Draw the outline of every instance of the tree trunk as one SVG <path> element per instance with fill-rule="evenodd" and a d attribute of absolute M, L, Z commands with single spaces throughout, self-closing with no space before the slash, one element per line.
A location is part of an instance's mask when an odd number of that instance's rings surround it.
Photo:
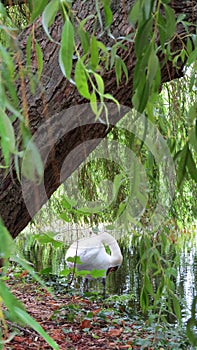
<path fill-rule="evenodd" d="M 40 18 L 35 22 L 35 36 L 42 49 L 44 57 L 44 65 L 40 84 L 34 95 L 31 91 L 29 82 L 25 81 L 25 93 L 27 104 L 28 119 L 31 132 L 35 138 L 45 166 L 43 183 L 37 185 L 32 182 L 22 178 L 21 183 L 17 178 L 13 162 L 8 174 L 1 169 L 0 178 L 1 183 L 0 190 L 0 214 L 5 225 L 11 233 L 12 237 L 16 237 L 21 230 L 26 226 L 35 214 L 64 180 L 68 177 L 107 134 L 119 119 L 123 117 L 126 107 L 121 109 L 122 113 L 118 114 L 116 108 L 112 105 L 109 118 L 110 127 L 101 120 L 96 121 L 89 108 L 86 104 L 86 100 L 80 96 L 76 88 L 64 78 L 59 67 L 58 58 L 59 46 L 54 42 L 60 41 L 62 22 L 61 16 L 58 15 L 51 29 L 51 35 L 55 41 L 50 41 L 43 31 Z M 103 70 L 102 74 L 105 84 L 105 92 L 110 92 L 118 100 L 121 105 L 131 107 L 132 84 L 135 59 L 133 44 L 127 44 L 128 50 L 119 53 L 124 60 L 129 72 L 129 78 L 128 83 L 123 79 L 118 87 L 114 70 L 108 71 Z M 133 1 L 123 2 L 112 1 L 112 8 L 114 15 L 114 23 L 111 30 L 115 37 L 127 34 L 132 30 L 126 20 L 128 11 Z M 172 4 L 177 16 L 181 13 L 186 14 L 188 21 L 195 23 L 197 10 L 193 1 L 184 1 L 174 0 Z M 162 83 L 183 76 L 182 67 L 178 70 L 173 67 L 171 62 L 166 62 L 162 70 Z M 17 44 L 20 50 L 22 65 L 26 65 L 25 56 L 27 39 L 32 30 L 31 25 L 20 34 Z M 82 5 L 78 0 L 75 4 L 79 19 L 94 11 L 92 4 L 86 2 Z M 182 49 L 182 43 L 178 37 L 173 42 L 172 48 L 175 52 Z M 20 81 L 18 81 L 18 93 L 24 101 L 24 92 Z M 179 35 L 184 33 L 184 28 L 178 27 Z M 33 63 L 32 72 L 36 67 L 36 60 L 32 58 Z M 14 126 L 17 133 L 19 126 L 17 120 Z M 106 42 L 110 40 L 108 36 L 100 38 Z"/>

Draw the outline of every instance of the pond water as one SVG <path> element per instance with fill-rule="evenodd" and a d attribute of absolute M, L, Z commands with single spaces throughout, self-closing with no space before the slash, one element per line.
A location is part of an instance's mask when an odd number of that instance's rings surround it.
<path fill-rule="evenodd" d="M 140 311 L 139 303 L 143 277 L 140 272 L 139 265 L 139 247 L 131 245 L 128 239 L 122 239 L 119 243 L 120 245 L 123 257 L 123 262 L 121 268 L 114 273 L 111 273 L 107 278 L 106 286 L 107 294 L 110 295 L 115 294 L 119 295 L 126 294 L 133 294 L 132 308 L 135 315 Z M 176 288 L 176 294 L 183 299 L 182 308 L 182 313 L 183 321 L 186 321 L 191 315 L 191 310 L 192 302 L 197 294 L 197 235 L 190 240 L 185 240 L 179 248 L 179 261 L 177 265 L 177 273 L 174 281 Z M 17 241 L 19 249 L 23 251 L 25 258 L 33 263 L 36 270 L 40 271 L 49 268 L 51 269 L 52 274 L 57 275 L 59 271 L 66 267 L 64 258 L 67 248 L 58 242 L 56 246 L 52 244 L 42 244 L 33 238 L 29 239 L 27 244 L 27 236 L 20 235 Z M 100 281 L 96 280 L 97 281 L 90 281 L 90 290 L 95 291 L 102 291 L 102 285 Z M 79 278 L 74 285 L 75 288 L 83 289 L 83 281 Z M 171 256 L 166 257 L 169 259 L 174 259 L 173 251 Z"/>

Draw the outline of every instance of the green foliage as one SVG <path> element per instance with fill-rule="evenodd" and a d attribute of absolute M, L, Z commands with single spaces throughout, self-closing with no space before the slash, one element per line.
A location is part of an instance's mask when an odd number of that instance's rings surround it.
<path fill-rule="evenodd" d="M 149 315 L 149 319 L 150 323 L 157 320 L 157 323 L 163 322 L 167 322 L 168 318 L 175 319 L 181 323 L 182 317 L 181 310 L 181 306 L 183 302 L 178 296 L 175 291 L 175 286 L 177 274 L 177 268 L 179 261 L 179 253 L 178 251 L 171 242 L 171 238 L 170 236 L 172 229 L 168 230 L 166 228 L 163 232 L 161 230 L 153 235 L 153 233 L 149 234 L 143 234 L 139 239 L 140 248 L 139 267 L 142 277 L 142 285 L 140 299 L 140 304 L 143 312 Z"/>
<path fill-rule="evenodd" d="M 192 313 L 191 317 L 187 322 L 187 335 L 190 341 L 193 346 L 197 346 L 196 327 L 197 329 L 197 296 L 195 296 L 193 300 L 192 307 Z"/>
<path fill-rule="evenodd" d="M 26 66 L 22 66 L 22 61 L 16 40 L 16 33 L 42 15 L 42 25 L 48 37 L 54 41 L 49 31 L 60 11 L 64 21 L 60 42 L 53 45 L 60 45 L 59 56 L 59 64 L 63 74 L 78 90 L 81 95 L 90 102 L 91 108 L 97 119 L 104 113 L 107 122 L 109 113 L 106 101 L 114 102 L 119 110 L 119 102 L 111 93 L 107 92 L 102 75 L 103 69 L 115 72 L 117 86 L 129 82 L 128 67 L 119 52 L 124 52 L 126 58 L 129 44 L 134 43 L 136 62 L 134 69 L 132 104 L 140 112 L 145 111 L 147 117 L 161 132 L 168 144 L 176 166 L 177 186 L 170 215 L 179 223 L 186 223 L 193 220 L 197 212 L 195 199 L 197 190 L 196 152 L 197 136 L 196 107 L 196 74 L 197 62 L 196 36 L 189 33 L 189 27 L 195 24 L 186 22 L 184 13 L 176 18 L 168 0 L 151 1 L 136 0 L 127 18 L 133 29 L 132 34 L 114 38 L 110 31 L 110 27 L 113 22 L 113 14 L 110 0 L 95 1 L 96 12 L 81 20 L 75 17 L 71 1 L 47 0 L 27 1 L 27 5 L 5 6 L 0 2 L 0 105 L 0 142 L 4 162 L 0 166 L 7 169 L 13 156 L 17 174 L 20 181 L 21 174 L 30 180 L 39 183 L 43 178 L 43 166 L 39 151 L 32 141 L 28 125 L 28 115 L 26 103 L 26 93 L 23 86 L 26 80 L 30 81 L 31 94 L 35 94 L 37 86 L 42 87 L 41 82 L 44 62 L 42 49 L 32 30 L 26 45 Z M 125 210 L 131 193 L 139 193 L 140 185 L 138 174 L 133 174 L 134 180 L 131 187 L 129 183 L 130 177 L 112 161 L 99 160 L 91 162 L 82 169 L 79 187 L 85 198 L 85 202 L 100 199 L 101 204 L 86 208 L 84 204 L 62 195 L 58 204 L 55 196 L 51 201 L 51 212 L 67 222 L 87 222 L 92 224 L 101 221 L 114 222 Z M 173 264 L 167 260 L 166 254 L 170 248 L 163 233 L 158 241 L 145 233 L 140 241 L 140 267 L 143 274 L 143 283 L 140 300 L 142 309 L 146 313 L 152 306 L 157 312 L 158 319 L 165 319 L 163 315 L 166 311 L 180 319 L 180 302 L 174 291 L 174 282 L 175 272 Z M 159 173 L 154 157 L 144 144 L 133 135 L 114 128 L 108 138 L 117 140 L 128 147 L 137 154 L 147 173 L 149 191 L 148 198 L 148 205 L 142 218 L 146 225 L 158 201 L 159 181 Z M 30 317 L 7 289 L 2 281 L 0 281 L 0 294 L 15 320 L 24 321 L 40 333 L 53 348 L 57 350 L 57 346 Z M 166 86 L 159 97 L 158 93 L 161 83 L 161 71 L 166 61 L 171 61 L 174 69 L 179 69 L 180 62 L 190 69 L 190 75 L 183 81 L 176 81 Z M 15 250 L 14 242 L 0 221 L 0 258 L 4 258 L 6 263 Z M 176 28 L 178 24 L 182 24 L 186 30 L 185 38 L 180 37 L 182 48 L 179 52 L 172 52 L 173 40 L 177 35 Z M 99 184 L 103 178 L 113 182 L 112 191 L 113 197 L 108 208 L 105 207 L 108 191 L 101 191 Z M 58 248 L 59 244 L 49 235 L 43 234 L 34 238 L 36 246 L 49 244 Z M 192 329 L 196 324 L 193 310 L 192 316 L 187 326 L 188 338 L 196 345 Z M 147 204 L 147 196 L 138 195 L 139 203 Z M 19 123 L 18 133 L 14 134 L 13 124 L 17 119 Z M 33 275 L 34 271 L 19 258 L 18 262 L 26 267 Z M 101 39 L 107 35 L 112 39 L 108 45 Z M 31 70 L 32 56 L 36 61 L 35 71 Z M 21 86 L 20 107 L 17 86 L 20 82 Z M 91 31 L 87 30 L 90 21 L 95 23 Z M 153 278 L 158 278 L 156 291 L 154 288 Z M 120 159 L 125 157 L 124 150 L 119 153 Z M 98 31 L 98 26 L 101 33 L 99 39 L 96 35 Z M 99 277 L 98 271 L 94 271 L 94 276 Z M 19 148 L 19 138 L 23 139 Z M 164 57 L 161 63 L 159 57 Z M 89 184 L 93 179 L 93 185 Z"/>

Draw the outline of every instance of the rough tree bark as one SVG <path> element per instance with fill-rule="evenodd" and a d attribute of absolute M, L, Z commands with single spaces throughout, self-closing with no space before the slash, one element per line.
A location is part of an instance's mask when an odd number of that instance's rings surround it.
<path fill-rule="evenodd" d="M 25 81 L 26 96 L 28 109 L 29 126 L 33 135 L 39 134 L 39 146 L 45 165 L 45 170 L 43 183 L 39 185 L 23 180 L 22 184 L 18 181 L 13 163 L 7 175 L 1 168 L 0 179 L 0 214 L 6 227 L 14 238 L 28 223 L 32 217 L 36 213 L 63 181 L 67 178 L 106 135 L 110 129 L 100 121 L 95 122 L 93 117 L 83 104 L 87 101 L 79 95 L 76 88 L 64 78 L 58 64 L 58 58 L 59 46 L 48 39 L 43 30 L 40 18 L 34 23 L 36 39 L 42 48 L 44 56 L 44 66 L 40 85 L 37 89 L 35 94 L 31 93 L 29 82 Z M 133 45 L 131 42 L 128 46 L 128 51 L 120 53 L 128 68 L 129 80 L 127 84 L 124 79 L 117 88 L 114 70 L 107 72 L 103 70 L 102 74 L 105 84 L 105 91 L 111 93 L 123 105 L 131 107 L 132 82 L 135 63 Z M 131 29 L 126 19 L 128 10 L 134 1 L 120 1 L 112 1 L 112 8 L 114 15 L 112 30 L 114 37 L 127 34 Z M 197 7 L 194 1 L 184 1 L 174 0 L 171 5 L 177 16 L 181 13 L 186 14 L 188 22 L 196 23 L 197 13 Z M 182 67 L 178 70 L 172 67 L 171 62 L 167 62 L 162 70 L 162 83 L 182 76 L 183 72 Z M 31 25 L 18 36 L 18 44 L 23 65 L 25 65 L 25 54 L 27 38 L 33 29 Z M 93 2 L 86 2 L 82 5 L 76 0 L 75 5 L 79 18 L 83 18 L 93 11 Z M 60 41 L 62 22 L 61 16 L 57 16 L 54 24 L 51 29 L 51 34 L 55 41 Z M 111 108 L 110 122 L 112 126 L 124 115 L 123 111 L 119 115 Z M 172 45 L 174 52 L 182 49 L 182 42 L 177 38 Z M 22 95 L 22 88 L 19 80 L 18 85 L 18 95 Z M 177 28 L 180 37 L 184 32 L 184 27 Z M 80 105 L 82 107 L 73 110 L 69 108 Z M 84 143 L 88 140 L 94 140 L 94 142 Z M 18 125 L 15 121 L 15 128 L 17 131 Z M 110 40 L 106 35 L 106 42 Z M 50 149 L 50 153 L 47 149 L 46 144 Z M 10 1 L 2 1 L 6 4 Z M 62 167 L 64 162 L 63 173 Z"/>

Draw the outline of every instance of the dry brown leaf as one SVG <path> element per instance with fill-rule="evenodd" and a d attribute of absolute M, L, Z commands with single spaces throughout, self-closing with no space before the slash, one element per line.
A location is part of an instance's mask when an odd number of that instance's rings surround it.
<path fill-rule="evenodd" d="M 91 322 L 90 324 L 90 320 L 86 319 L 85 319 L 81 322 L 80 327 L 81 329 L 88 328 L 90 328 Z"/>
<path fill-rule="evenodd" d="M 108 335 L 112 337 L 117 336 L 119 336 L 122 332 L 122 328 L 118 329 L 112 329 L 108 331 Z"/>

